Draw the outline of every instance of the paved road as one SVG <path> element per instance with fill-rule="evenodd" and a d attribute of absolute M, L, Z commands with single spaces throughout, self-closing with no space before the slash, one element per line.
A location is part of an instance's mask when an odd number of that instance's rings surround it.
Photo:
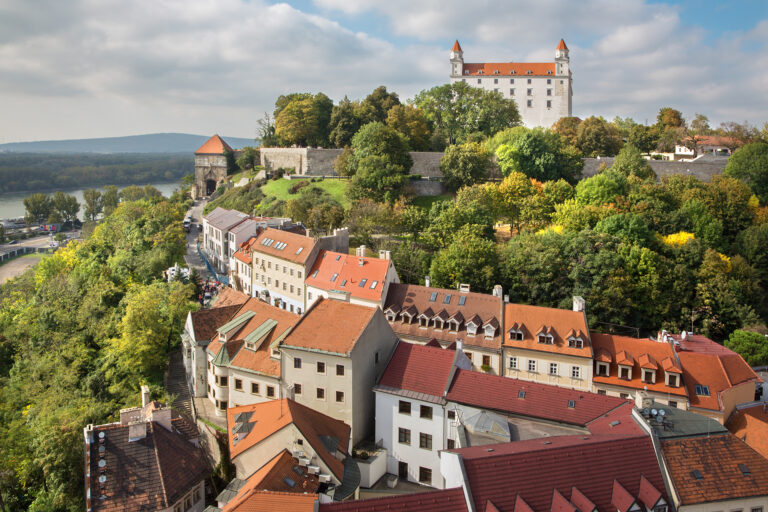
<path fill-rule="evenodd" d="M 202 233 L 197 230 L 197 224 L 202 224 L 203 209 L 207 201 L 205 200 L 198 200 L 192 208 L 187 212 L 194 220 L 187 238 L 187 253 L 184 258 L 187 265 L 190 269 L 195 268 L 203 279 L 212 278 L 212 275 L 207 268 L 197 252 L 197 241 L 199 235 L 202 244 Z"/>
<path fill-rule="evenodd" d="M 42 255 L 37 256 L 20 257 L 7 262 L 0 266 L 0 285 L 10 279 L 18 276 L 25 272 L 29 268 L 33 266 L 40 261 Z"/>

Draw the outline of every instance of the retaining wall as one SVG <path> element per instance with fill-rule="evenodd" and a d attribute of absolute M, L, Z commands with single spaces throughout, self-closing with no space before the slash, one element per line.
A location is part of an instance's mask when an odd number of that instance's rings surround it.
<path fill-rule="evenodd" d="M 651 160 L 648 161 L 651 167 L 660 179 L 665 176 L 678 175 L 689 175 L 697 177 L 700 181 L 709 182 L 714 175 L 722 174 L 724 168 L 727 163 L 727 158 L 718 159 L 712 160 L 706 160 L 690 162 Z M 589 177 L 597 174 L 599 168 L 603 163 L 609 168 L 613 163 L 614 157 L 604 157 L 602 158 L 585 158 L 582 173 L 583 177 Z"/>

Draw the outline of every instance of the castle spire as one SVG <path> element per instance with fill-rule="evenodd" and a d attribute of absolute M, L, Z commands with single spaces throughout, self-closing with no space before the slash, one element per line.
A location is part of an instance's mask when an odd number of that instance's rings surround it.
<path fill-rule="evenodd" d="M 453 52 L 462 52 L 462 50 L 458 40 L 456 40 L 453 46 L 452 51 Z M 561 44 L 565 44 L 563 43 L 561 42 Z"/>
<path fill-rule="evenodd" d="M 561 38 L 561 39 L 556 49 L 557 50 L 568 50 L 568 49 L 564 41 L 565 40 Z M 458 42 L 457 43 L 458 45 Z"/>

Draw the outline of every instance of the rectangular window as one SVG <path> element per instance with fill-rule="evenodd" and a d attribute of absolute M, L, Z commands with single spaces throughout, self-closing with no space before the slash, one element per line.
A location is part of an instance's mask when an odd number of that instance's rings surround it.
<path fill-rule="evenodd" d="M 447 439 L 447 449 L 454 449 L 455 447 L 455 441 L 452 439 Z"/>
<path fill-rule="evenodd" d="M 478 85 L 479 84 L 483 83 L 482 82 L 482 81 L 479 77 L 477 80 Z"/>
<path fill-rule="evenodd" d="M 530 79 L 527 79 L 527 83 L 530 84 L 532 83 L 532 79 L 528 78 Z"/>
<path fill-rule="evenodd" d="M 345 369 L 344 365 L 338 364 L 336 366 L 336 375 L 339 376 L 344 376 L 345 374 Z"/>
<path fill-rule="evenodd" d="M 431 485 L 432 483 L 432 473 L 431 469 L 420 467 L 419 470 L 419 482 L 424 484 Z"/>
<path fill-rule="evenodd" d="M 344 392 L 340 391 L 337 391 L 335 394 L 336 402 L 341 403 L 345 402 L 344 401 Z"/>
<path fill-rule="evenodd" d="M 362 278 L 360 282 L 359 287 L 365 287 L 366 281 L 367 283 L 367 278 Z"/>
<path fill-rule="evenodd" d="M 399 413 L 402 414 L 410 415 L 411 413 L 411 403 L 406 401 L 400 400 L 399 403 Z"/>
<path fill-rule="evenodd" d="M 242 380 L 240 379 L 235 379 L 234 384 L 235 391 L 236 390 L 242 390 Z"/>
<path fill-rule="evenodd" d="M 294 362 L 293 366 L 295 369 L 299 369 L 302 368 L 302 362 L 301 358 L 296 357 L 293 362 Z"/>
<path fill-rule="evenodd" d="M 251 386 L 251 393 L 254 394 L 259 394 L 259 384 L 257 383 L 253 383 L 252 381 Z"/>
<path fill-rule="evenodd" d="M 472 353 L 470 352 L 464 352 L 464 353 L 469 360 L 471 363 L 472 361 Z"/>
<path fill-rule="evenodd" d="M 494 84 L 498 84 L 498 79 L 496 78 L 494 78 Z"/>
<path fill-rule="evenodd" d="M 510 80 L 510 84 L 514 84 L 515 82 L 514 83 L 514 78 L 513 78 L 511 79 Z"/>
<path fill-rule="evenodd" d="M 226 387 L 228 384 L 228 377 L 224 376 L 220 376 L 222 377 L 219 377 L 219 385 L 222 387 Z"/>
<path fill-rule="evenodd" d="M 677 408 L 678 406 L 677 402 L 675 401 L 669 401 L 668 405 L 673 408 Z"/>
<path fill-rule="evenodd" d="M 572 370 L 571 375 L 573 379 L 580 379 L 580 367 L 578 366 L 572 366 Z"/>
<path fill-rule="evenodd" d="M 606 395 L 606 390 L 604 389 L 598 389 L 597 392 L 598 395 Z"/>
<path fill-rule="evenodd" d="M 510 96 L 514 96 L 515 92 L 515 89 L 514 88 L 510 88 L 509 91 Z"/>
<path fill-rule="evenodd" d="M 450 420 L 455 420 L 455 410 L 451 410 L 447 411 L 447 418 Z"/>
<path fill-rule="evenodd" d="M 323 362 L 317 362 L 316 366 L 317 370 L 317 373 L 325 374 L 325 363 Z"/>
<path fill-rule="evenodd" d="M 678 379 L 677 375 L 671 374 L 670 374 L 668 378 L 670 387 L 678 387 Z"/>
<path fill-rule="evenodd" d="M 547 96 L 552 96 L 552 89 L 547 89 Z"/>
<path fill-rule="evenodd" d="M 620 398 L 624 399 L 628 399 L 629 398 L 629 394 L 627 393 L 620 393 Z"/>
<path fill-rule="evenodd" d="M 482 358 L 482 365 L 486 367 L 490 367 L 491 365 L 491 363 L 490 356 L 486 355 L 483 355 Z"/>
<path fill-rule="evenodd" d="M 517 357 L 514 356 L 510 356 L 509 359 L 509 368 L 512 369 L 518 369 Z"/>
<path fill-rule="evenodd" d="M 316 391 L 316 398 L 320 400 L 325 400 L 325 389 L 323 388 L 317 388 Z"/>
<path fill-rule="evenodd" d="M 432 449 L 432 434 L 420 433 L 419 446 L 420 448 L 430 450 Z"/>
<path fill-rule="evenodd" d="M 536 372 L 536 361 L 534 360 L 529 360 L 528 363 L 528 371 L 531 372 Z"/>
<path fill-rule="evenodd" d="M 301 395 L 302 393 L 302 384 L 298 383 L 295 383 L 294 386 L 294 393 L 297 395 Z"/>
<path fill-rule="evenodd" d="M 547 85 L 550 85 L 551 83 L 551 79 L 547 79 Z"/>
<path fill-rule="evenodd" d="M 267 386 L 267 397 L 270 398 L 274 398 L 275 396 L 275 390 L 274 386 Z"/>
<path fill-rule="evenodd" d="M 620 378 L 626 380 L 631 380 L 631 369 L 624 367 L 620 367 Z"/>
<path fill-rule="evenodd" d="M 552 103 L 551 100 L 547 100 L 546 102 L 546 106 L 547 108 L 551 108 L 552 107 Z"/>
<path fill-rule="evenodd" d="M 552 375 L 558 375 L 558 364 L 556 363 L 550 363 L 549 368 L 549 374 Z"/>
<path fill-rule="evenodd" d="M 533 104 L 532 106 L 532 100 L 527 100 L 527 106 L 528 108 L 532 108 Z"/>
<path fill-rule="evenodd" d="M 498 88 L 494 88 L 494 92 L 498 92 Z"/>
<path fill-rule="evenodd" d="M 403 428 L 399 428 L 398 431 L 398 442 L 402 444 L 410 445 L 411 443 L 411 431 L 408 429 Z"/>
<path fill-rule="evenodd" d="M 527 90 L 527 96 L 532 96 L 532 90 L 533 89 L 529 88 Z"/>
<path fill-rule="evenodd" d="M 420 418 L 425 419 L 431 420 L 433 416 L 433 410 L 431 406 L 420 405 Z"/>

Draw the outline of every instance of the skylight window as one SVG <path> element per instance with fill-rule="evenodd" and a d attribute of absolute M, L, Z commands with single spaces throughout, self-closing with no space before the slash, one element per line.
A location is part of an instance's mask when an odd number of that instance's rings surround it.
<path fill-rule="evenodd" d="M 319 269 L 313 272 L 311 277 L 314 278 L 316 278 L 318 274 L 319 270 Z"/>
<path fill-rule="evenodd" d="M 450 304 L 450 303 L 452 296 L 451 294 L 447 294 L 444 299 L 443 302 L 443 304 Z"/>
<path fill-rule="evenodd" d="M 367 279 L 365 278 L 363 278 L 360 283 L 359 286 L 360 287 L 364 287 L 367 281 Z"/>
<path fill-rule="evenodd" d="M 285 476 L 284 481 L 288 486 L 292 488 L 295 487 L 295 482 L 290 478 Z"/>
<path fill-rule="evenodd" d="M 526 398 L 525 397 L 526 392 L 524 390 L 520 390 L 519 392 L 518 390 L 518 398 L 522 399 Z"/>
<path fill-rule="evenodd" d="M 697 395 L 702 396 L 710 396 L 710 391 L 708 385 L 698 385 L 698 383 L 695 387 L 695 391 Z"/>
<path fill-rule="evenodd" d="M 568 407 L 571 408 L 575 408 L 575 401 L 573 400 L 569 400 L 568 403 Z"/>
<path fill-rule="evenodd" d="M 375 289 L 378 284 L 378 282 L 376 279 L 375 282 L 374 280 L 370 286 L 370 289 Z"/>
<path fill-rule="evenodd" d="M 692 476 L 697 480 L 703 480 L 703 476 L 701 472 L 697 469 L 692 471 L 691 472 L 691 476 Z"/>
<path fill-rule="evenodd" d="M 744 476 L 748 476 L 751 475 L 751 471 L 749 469 L 745 464 L 741 463 L 739 463 L 738 466 L 740 470 Z"/>
<path fill-rule="evenodd" d="M 334 273 L 331 278 L 330 280 L 331 282 L 335 282 L 335 281 L 338 277 L 338 273 Z"/>
<path fill-rule="evenodd" d="M 458 305 L 461 306 L 465 305 L 466 297 L 464 296 L 460 296 L 459 300 Z"/>
<path fill-rule="evenodd" d="M 347 282 L 347 281 L 345 278 L 341 283 L 340 287 L 341 285 L 341 287 L 345 287 L 345 286 Z"/>
<path fill-rule="evenodd" d="M 337 255 L 335 259 L 335 261 L 339 261 L 341 257 L 341 255 Z"/>
<path fill-rule="evenodd" d="M 437 292 L 432 292 L 429 299 L 429 302 L 435 302 L 437 297 Z"/>
<path fill-rule="evenodd" d="M 303 251 L 303 247 L 299 247 L 296 252 L 295 254 L 298 255 Z"/>

